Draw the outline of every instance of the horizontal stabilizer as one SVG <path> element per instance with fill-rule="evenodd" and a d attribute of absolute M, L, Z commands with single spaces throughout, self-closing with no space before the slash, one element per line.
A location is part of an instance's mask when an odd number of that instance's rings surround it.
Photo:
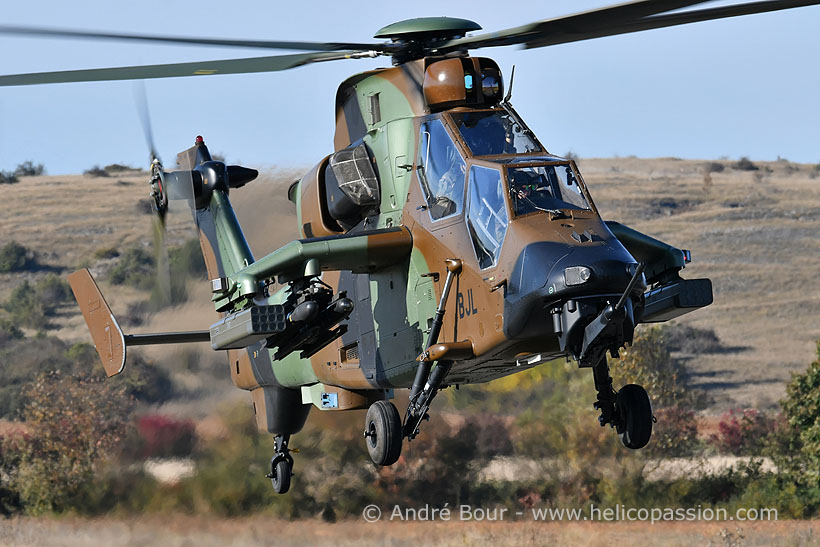
<path fill-rule="evenodd" d="M 69 275 L 68 280 L 90 332 L 96 349 L 99 355 L 107 375 L 110 377 L 123 372 L 126 356 L 126 347 L 130 346 L 203 342 L 210 342 L 210 331 L 194 331 L 138 334 L 124 334 L 88 269 L 84 268 Z"/>

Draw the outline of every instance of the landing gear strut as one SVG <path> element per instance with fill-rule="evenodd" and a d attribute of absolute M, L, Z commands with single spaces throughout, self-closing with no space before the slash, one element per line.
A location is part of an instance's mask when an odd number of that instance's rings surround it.
<path fill-rule="evenodd" d="M 275 492 L 282 494 L 286 493 L 289 489 L 292 475 L 293 460 L 288 447 L 289 439 L 289 435 L 277 434 L 274 438 L 275 454 L 270 461 L 271 472 L 265 477 L 270 478 Z"/>
<path fill-rule="evenodd" d="M 446 360 L 439 361 L 435 369 L 431 372 L 433 361 L 421 358 L 411 390 L 408 407 L 405 416 L 402 435 L 410 440 L 414 439 L 417 434 L 422 421 L 429 418 L 427 411 L 433 399 L 441 387 L 452 366 L 452 361 Z M 454 279 L 462 272 L 462 261 L 458 259 L 445 259 L 447 274 L 438 307 L 432 322 L 425 351 L 421 356 L 425 356 L 432 346 L 437 343 L 445 313 L 445 308 Z"/>
<path fill-rule="evenodd" d="M 598 398 L 594 405 L 595 409 L 600 411 L 599 422 L 601 426 L 609 425 L 615 428 L 624 446 L 631 449 L 639 449 L 645 447 L 651 436 L 654 419 L 649 398 L 644 388 L 636 384 L 627 384 L 617 392 L 613 389 L 606 355 L 593 368 L 593 376 Z"/>

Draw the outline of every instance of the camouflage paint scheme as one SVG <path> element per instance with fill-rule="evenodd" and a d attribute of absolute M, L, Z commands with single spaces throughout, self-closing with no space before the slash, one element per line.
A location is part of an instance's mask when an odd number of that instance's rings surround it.
<path fill-rule="evenodd" d="M 229 204 L 226 192 L 214 191 L 208 208 L 196 212 L 200 237 L 210 279 L 227 278 L 236 292 L 227 297 L 214 296 L 217 311 L 224 312 L 247 304 L 241 297 L 253 298 L 256 304 L 283 303 L 286 287 L 266 298 L 260 296 L 259 283 L 280 275 L 280 282 L 317 267 L 323 271 L 321 279 L 337 292 L 346 291 L 356 307 L 347 321 L 348 332 L 307 359 L 301 359 L 295 351 L 277 362 L 261 342 L 242 350 L 228 350 L 232 379 L 237 387 L 251 391 L 259 428 L 277 433 L 292 433 L 301 429 L 311 404 L 329 410 L 365 408 L 375 400 L 392 397 L 391 388 L 410 388 L 441 295 L 447 257 L 463 259 L 463 269 L 450 296 L 439 342 L 465 342 L 468 357 L 456 360 L 445 384 L 484 382 L 534 366 L 548 358 L 563 356 L 554 337 L 537 342 L 510 340 L 504 331 L 504 298 L 507 282 L 524 247 L 533 242 L 553 241 L 573 245 L 572 232 L 585 232 L 620 245 L 599 216 L 581 180 L 591 211 L 573 211 L 571 218 L 545 224 L 546 212 L 511 219 L 499 259 L 492 268 L 480 270 L 465 222 L 465 212 L 434 222 L 428 213 L 417 174 L 419 130 L 422 119 L 441 118 L 467 162 L 467 171 L 471 165 L 489 165 L 486 158 L 473 158 L 447 113 L 493 107 L 480 105 L 432 111 L 425 98 L 425 70 L 437 61 L 461 63 L 461 59 L 425 58 L 353 76 L 341 84 L 337 93 L 335 151 L 363 142 L 371 153 L 382 193 L 378 215 L 351 230 L 342 246 L 336 237 L 344 234 L 327 216 L 321 177 L 328 160 L 327 156 L 289 191 L 289 197 L 295 202 L 302 239 L 255 261 Z M 329 240 L 321 257 L 305 254 L 302 247 Z M 196 163 L 196 146 L 179 156 L 183 169 Z M 538 352 L 545 357 L 529 364 L 518 359 Z M 440 102 L 447 100 L 447 89 L 435 91 Z M 545 150 L 531 155 L 541 158 L 549 155 Z M 480 59 L 467 57 L 477 68 Z"/>

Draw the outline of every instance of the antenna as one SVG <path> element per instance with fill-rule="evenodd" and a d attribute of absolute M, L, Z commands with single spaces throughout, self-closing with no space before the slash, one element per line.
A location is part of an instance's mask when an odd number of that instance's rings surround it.
<path fill-rule="evenodd" d="M 514 79 L 515 65 L 513 65 L 511 70 L 510 83 L 508 89 L 508 91 L 504 99 L 504 102 L 507 103 L 509 102 L 511 97 L 513 86 Z"/>

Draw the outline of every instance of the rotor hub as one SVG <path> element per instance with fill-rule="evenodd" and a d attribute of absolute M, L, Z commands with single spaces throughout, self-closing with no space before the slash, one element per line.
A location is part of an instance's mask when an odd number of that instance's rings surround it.
<path fill-rule="evenodd" d="M 388 39 L 400 47 L 392 52 L 394 63 L 397 64 L 425 57 L 435 50 L 436 46 L 451 40 L 464 37 L 467 32 L 481 30 L 481 26 L 474 22 L 466 19 L 447 17 L 425 17 L 405 20 L 393 23 L 382 28 L 373 37 Z"/>

